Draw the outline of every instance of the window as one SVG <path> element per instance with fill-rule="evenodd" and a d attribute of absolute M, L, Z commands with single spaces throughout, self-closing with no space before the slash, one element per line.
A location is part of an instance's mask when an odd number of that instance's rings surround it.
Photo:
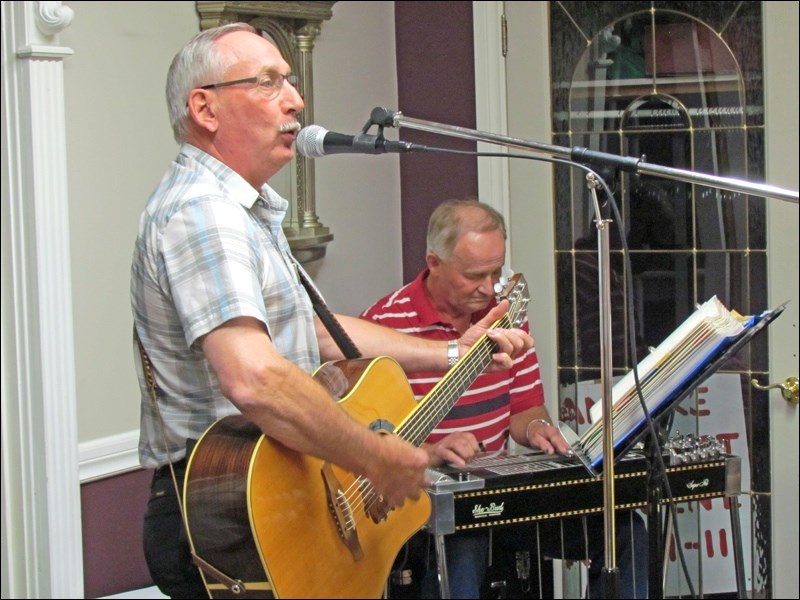
<path fill-rule="evenodd" d="M 563 147 L 582 147 L 623 156 L 645 157 L 648 163 L 751 181 L 764 181 L 761 7 L 759 2 L 694 2 L 672 3 L 630 2 L 562 2 L 550 4 L 553 144 Z M 748 315 L 767 309 L 767 253 L 763 198 L 650 176 L 600 172 L 614 192 L 623 222 L 613 224 L 611 234 L 613 359 L 614 375 L 621 375 L 632 365 L 627 326 L 635 316 L 638 359 L 675 329 L 701 303 L 715 294 L 728 307 Z M 600 376 L 599 322 L 595 215 L 583 171 L 560 166 L 555 169 L 556 261 L 558 272 L 560 417 L 577 425 L 584 412 L 585 384 Z M 750 377 L 767 369 L 767 335 L 765 331 L 723 366 L 722 372 L 737 375 L 748 443 L 750 480 L 746 485 L 752 490 L 752 555 L 744 558 L 754 567 L 748 586 L 756 594 L 769 593 L 769 501 L 762 494 L 770 491 L 769 444 L 749 444 L 770 434 L 767 404 L 753 401 Z M 627 264 L 620 248 L 620 231 L 631 250 Z M 627 298 L 632 297 L 633 315 L 628 315 Z M 625 284 L 629 267 L 632 285 Z M 743 523 L 751 514 L 742 512 Z"/>

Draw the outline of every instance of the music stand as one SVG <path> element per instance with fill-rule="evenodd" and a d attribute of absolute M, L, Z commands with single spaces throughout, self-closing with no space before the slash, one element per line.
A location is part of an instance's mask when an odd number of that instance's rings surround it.
<path fill-rule="evenodd" d="M 649 412 L 653 425 L 662 424 L 682 400 L 714 373 L 746 344 L 784 311 L 786 305 L 783 304 L 772 310 L 767 310 L 751 318 L 752 322 L 738 335 L 726 338 L 710 352 L 689 376 L 684 379 L 669 395 Z M 613 449 L 615 463 L 638 443 L 648 431 L 647 422 L 643 415 L 641 421 L 627 433 L 614 432 Z M 590 460 L 581 449 L 581 439 L 572 445 L 576 455 L 585 467 L 595 476 L 599 475 L 599 467 L 604 463 L 604 454 Z"/>
<path fill-rule="evenodd" d="M 747 344 L 786 309 L 784 304 L 773 310 L 768 310 L 752 317 L 749 325 L 738 335 L 726 338 L 712 350 L 694 370 L 663 400 L 650 413 L 650 419 L 654 427 L 663 431 L 665 422 L 673 413 L 678 404 Z M 652 474 L 648 481 L 649 514 L 648 525 L 651 558 L 649 583 L 650 598 L 663 598 L 662 579 L 663 574 L 662 553 L 665 549 L 661 528 L 659 508 L 660 508 L 664 482 L 662 473 L 658 478 Z M 641 441 L 649 431 L 648 421 L 644 417 L 632 430 L 617 436 L 618 430 L 611 428 L 614 434 L 613 447 L 613 459 L 609 473 L 613 478 L 613 466 Z M 732 498 L 729 507 L 732 530 L 735 568 L 739 597 L 745 598 L 744 573 L 741 533 L 737 498 Z M 580 439 L 573 443 L 573 449 L 579 460 L 591 475 L 597 476 L 599 467 L 604 466 L 604 454 L 590 461 L 583 453 Z M 657 461 L 655 454 L 665 455 L 661 437 L 656 434 L 657 442 L 646 446 L 645 454 L 652 465 Z"/>

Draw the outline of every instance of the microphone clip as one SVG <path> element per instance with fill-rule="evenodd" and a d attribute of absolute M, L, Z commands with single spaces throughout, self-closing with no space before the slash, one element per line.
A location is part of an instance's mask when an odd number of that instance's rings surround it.
<path fill-rule="evenodd" d="M 392 110 L 387 108 L 375 107 L 372 111 L 369 119 L 364 127 L 363 132 L 366 133 L 372 125 L 378 125 L 380 134 L 382 134 L 384 126 L 397 127 L 397 120 L 402 116 L 401 112 Z"/>
<path fill-rule="evenodd" d="M 362 134 L 367 134 L 369 130 L 373 125 L 377 126 L 377 140 L 384 140 L 384 126 L 395 127 L 396 125 L 396 119 L 402 115 L 402 113 L 385 108 L 375 107 L 372 111 L 368 120 L 362 129 Z"/>

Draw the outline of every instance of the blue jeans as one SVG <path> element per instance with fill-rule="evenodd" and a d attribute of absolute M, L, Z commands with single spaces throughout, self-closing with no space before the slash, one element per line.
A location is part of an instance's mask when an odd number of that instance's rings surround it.
<path fill-rule="evenodd" d="M 619 512 L 615 517 L 617 582 L 617 599 L 648 598 L 648 586 L 649 564 L 648 557 L 649 543 L 647 530 L 643 519 L 638 513 L 631 511 Z M 604 523 L 602 515 L 587 517 L 587 535 L 589 542 L 588 556 L 590 560 L 587 598 L 596 599 L 608 597 L 604 590 L 602 572 L 605 566 L 604 531 Z M 568 555 L 563 558 L 572 558 Z"/>
<path fill-rule="evenodd" d="M 485 575 L 488 562 L 489 536 L 488 531 L 480 531 L 455 534 L 445 536 L 445 552 L 450 598 L 477 599 L 481 598 L 481 585 Z M 428 563 L 428 568 L 422 580 L 421 587 L 421 598 L 434 599 L 440 598 L 440 586 L 435 553 L 431 548 Z"/>
<path fill-rule="evenodd" d="M 570 560 L 590 560 L 587 595 L 589 599 L 604 598 L 603 571 L 605 565 L 604 522 L 602 515 L 592 515 L 585 518 L 573 518 L 495 529 L 493 535 L 496 550 L 500 546 L 516 549 L 531 549 L 531 556 L 545 556 Z M 637 512 L 627 511 L 616 514 L 615 522 L 616 536 L 617 597 L 621 599 L 648 598 L 648 535 L 644 521 Z M 487 530 L 478 530 L 444 536 L 450 594 L 451 598 L 480 598 L 483 580 L 486 574 L 490 539 Z M 435 553 L 429 545 L 427 563 L 428 567 L 421 584 L 421 598 L 440 598 Z"/>

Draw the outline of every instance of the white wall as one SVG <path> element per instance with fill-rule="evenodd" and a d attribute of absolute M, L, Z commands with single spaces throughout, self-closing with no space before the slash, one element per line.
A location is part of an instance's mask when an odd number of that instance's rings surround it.
<path fill-rule="evenodd" d="M 169 125 L 164 96 L 166 72 L 176 49 L 199 29 L 193 2 L 172 2 L 156 5 L 133 2 L 69 2 L 76 15 L 71 26 L 64 31 L 60 40 L 75 52 L 64 61 L 73 300 L 79 440 L 83 442 L 138 428 L 139 406 L 131 340 L 132 322 L 129 298 L 130 264 L 140 211 L 177 149 Z"/>
<path fill-rule="evenodd" d="M 530 288 L 529 314 L 539 360 L 547 407 L 552 417 L 558 418 L 557 352 L 556 273 L 553 251 L 555 243 L 552 170 L 550 163 L 522 160 L 509 160 L 510 207 L 509 224 L 514 269 L 524 273 Z M 509 136 L 550 144 L 551 132 L 550 110 L 549 23 L 548 7 L 545 3 L 516 2 L 505 4 L 508 23 L 509 51 L 506 60 L 508 78 L 507 85 Z M 526 77 L 518 77 L 518 73 L 526 73 Z"/>
<path fill-rule="evenodd" d="M 797 104 L 798 72 L 795 61 L 798 55 L 798 2 L 764 2 L 766 157 L 766 182 L 791 190 L 798 190 L 798 111 Z M 770 400 L 772 487 L 772 547 L 773 598 L 800 598 L 800 563 L 796 546 L 799 535 L 798 514 L 798 407 L 783 400 L 777 389 L 773 391 Z M 769 257 L 768 277 L 770 306 L 789 301 L 779 324 L 769 329 L 771 383 L 782 382 L 789 376 L 798 376 L 798 274 L 797 241 L 798 205 L 773 200 L 767 203 L 767 222 Z"/>
<path fill-rule="evenodd" d="M 399 155 L 335 155 L 316 160 L 316 183 L 317 213 L 323 223 L 331 228 L 335 240 L 329 245 L 326 257 L 311 269 L 328 302 L 334 310 L 348 314 L 356 314 L 402 283 Z M 377 106 L 397 108 L 397 85 L 393 2 L 344 2 L 334 4 L 332 19 L 324 24 L 314 50 L 315 106 L 315 122 L 332 131 L 351 134 L 359 132 L 368 120 L 372 109 Z M 398 131 L 387 128 L 384 135 L 389 139 L 397 139 Z"/>
<path fill-rule="evenodd" d="M 74 22 L 62 33 L 61 42 L 75 52 L 64 64 L 67 136 L 79 439 L 86 447 L 122 434 L 130 445 L 138 428 L 139 396 L 133 364 L 129 286 L 130 262 L 140 211 L 176 151 L 168 121 L 164 96 L 165 73 L 176 50 L 199 29 L 194 2 L 78 2 L 67 3 L 75 12 Z M 401 282 L 398 156 L 349 156 L 327 157 L 317 162 L 317 214 L 334 235 L 326 257 L 311 268 L 333 309 L 353 313 Z M 334 5 L 333 18 L 324 24 L 314 51 L 315 120 L 329 130 L 355 133 L 364 125 L 373 106 L 397 103 L 393 3 L 340 2 Z"/>

